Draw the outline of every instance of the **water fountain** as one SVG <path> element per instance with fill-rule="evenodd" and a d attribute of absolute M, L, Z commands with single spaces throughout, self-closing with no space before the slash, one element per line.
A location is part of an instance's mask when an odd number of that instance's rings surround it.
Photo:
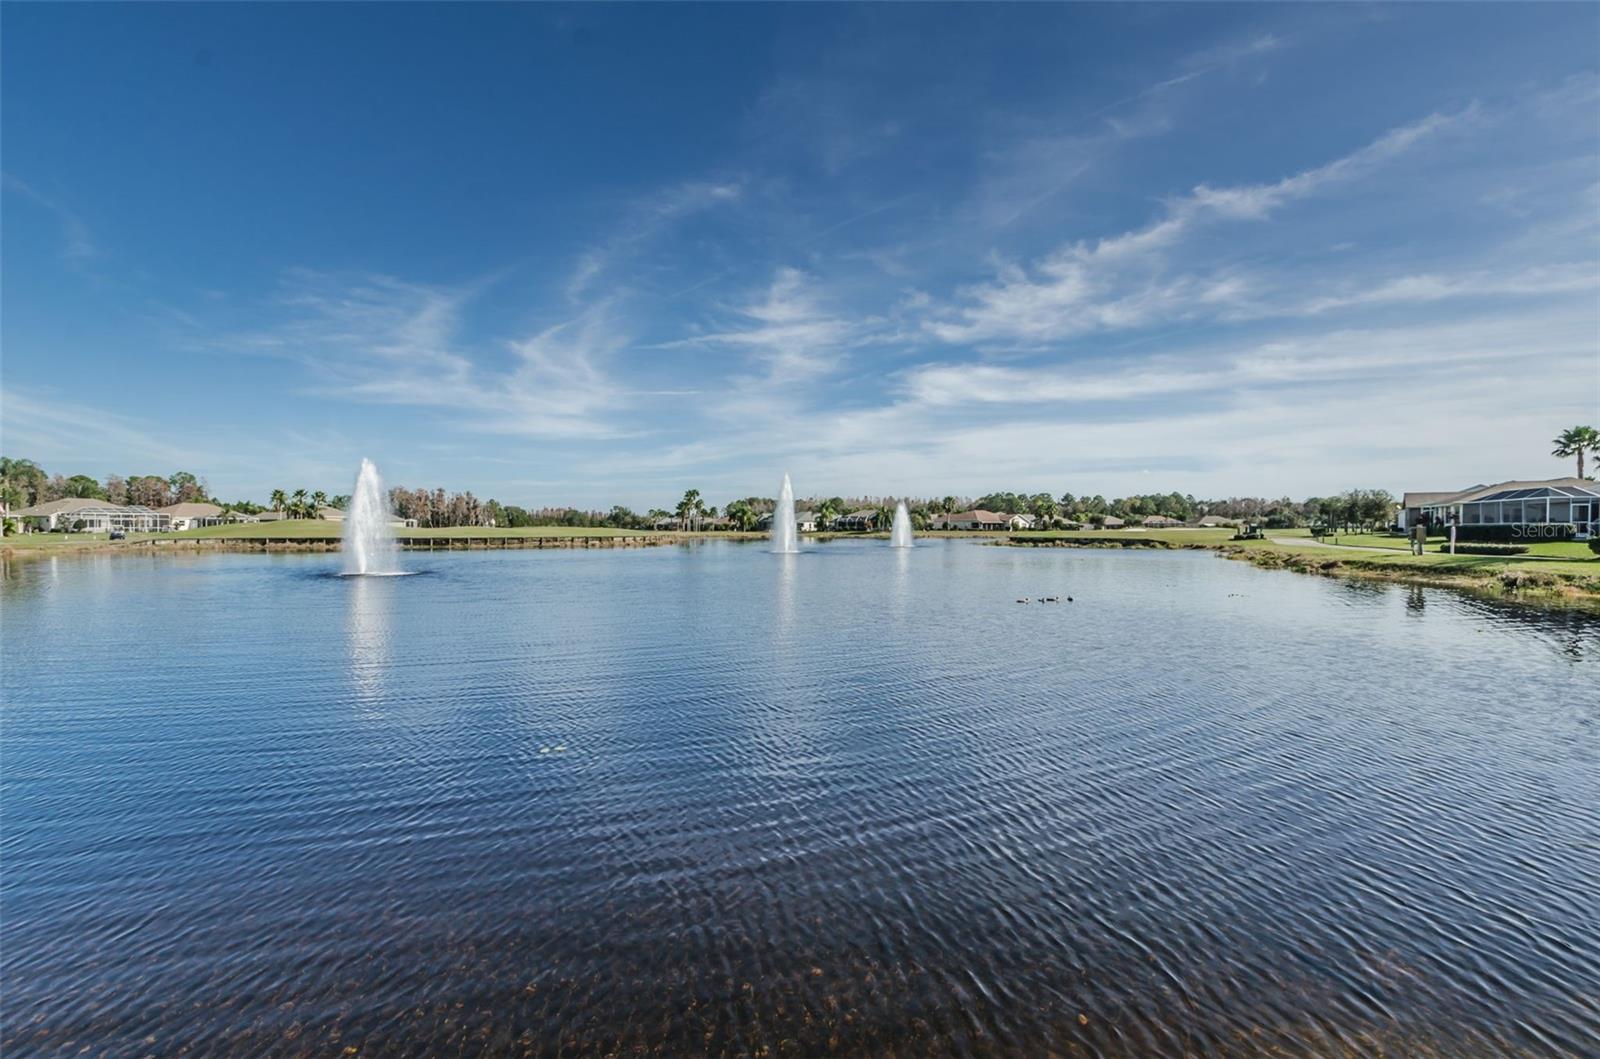
<path fill-rule="evenodd" d="M 893 517 L 890 546 L 897 548 L 908 548 L 913 547 L 913 535 L 910 517 L 905 501 L 901 500 L 897 504 Z"/>
<path fill-rule="evenodd" d="M 369 459 L 363 459 L 351 496 L 343 527 L 344 576 L 392 576 L 400 573 L 398 566 L 398 549 L 391 524 L 388 499 L 376 467 Z"/>
<path fill-rule="evenodd" d="M 776 553 L 799 553 L 792 485 L 789 476 L 785 473 L 773 517 L 771 536 L 771 552 Z"/>

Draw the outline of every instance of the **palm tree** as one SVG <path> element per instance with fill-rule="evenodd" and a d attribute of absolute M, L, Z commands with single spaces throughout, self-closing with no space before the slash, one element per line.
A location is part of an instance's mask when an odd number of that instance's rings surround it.
<path fill-rule="evenodd" d="M 306 518 L 307 491 L 302 488 L 296 490 L 292 495 L 289 515 L 293 518 Z"/>
<path fill-rule="evenodd" d="M 270 497 L 272 508 L 275 512 L 282 513 L 287 504 L 287 497 L 285 492 L 282 488 L 273 490 Z"/>
<path fill-rule="evenodd" d="M 1584 478 L 1585 452 L 1600 454 L 1600 432 L 1589 426 L 1576 426 L 1564 431 L 1552 441 L 1555 446 L 1552 455 L 1563 458 L 1576 456 L 1578 478 Z"/>
<path fill-rule="evenodd" d="M 831 527 L 832 522 L 840 513 L 840 505 L 834 497 L 823 501 L 818 506 L 816 513 L 819 526 L 825 528 Z"/>
<path fill-rule="evenodd" d="M 696 517 L 703 509 L 700 492 L 696 489 L 690 489 L 685 492 L 675 511 L 682 529 L 689 529 Z"/>
<path fill-rule="evenodd" d="M 327 505 L 328 499 L 324 491 L 318 490 L 313 493 L 311 498 L 312 502 L 312 517 L 320 517 L 322 508 Z"/>

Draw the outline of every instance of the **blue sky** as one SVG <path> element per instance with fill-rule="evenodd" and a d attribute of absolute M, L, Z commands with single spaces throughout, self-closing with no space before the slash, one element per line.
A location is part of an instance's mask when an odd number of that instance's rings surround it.
<path fill-rule="evenodd" d="M 226 498 L 301 486 L 342 493 L 365 454 L 394 482 L 464 488 L 511 503 L 664 506 L 692 485 L 714 501 L 772 492 L 787 469 L 801 494 L 977 494 L 990 489 L 1312 495 L 1354 486 L 1430 489 L 1562 472 L 1547 439 L 1600 409 L 1600 6 L 1053 6 L 7 5 L 3 43 L 3 449 L 69 474 L 197 472 Z"/>

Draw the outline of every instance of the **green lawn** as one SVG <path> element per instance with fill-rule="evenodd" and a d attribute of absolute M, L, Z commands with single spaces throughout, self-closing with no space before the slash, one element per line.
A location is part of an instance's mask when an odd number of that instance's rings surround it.
<path fill-rule="evenodd" d="M 1028 531 L 1015 531 L 1007 535 L 1020 541 L 1060 539 L 1078 541 L 1101 541 L 1132 542 L 1140 540 L 1157 540 L 1174 545 L 1212 546 L 1230 541 L 1236 531 L 1230 528 L 1211 529 L 1191 528 L 1174 529 L 1068 530 Z"/>
<path fill-rule="evenodd" d="M 1539 556 L 1577 561 L 1589 561 L 1600 559 L 1589 547 L 1586 542 L 1570 541 L 1526 541 L 1529 556 Z M 1410 552 L 1410 538 L 1385 534 L 1337 534 L 1323 538 L 1326 542 L 1349 546 Z M 1447 551 L 1447 537 L 1430 537 L 1427 544 L 1427 551 Z M 1271 536 L 1285 536 L 1274 531 Z"/>
<path fill-rule="evenodd" d="M 1569 574 L 1600 581 L 1600 560 L 1584 546 L 1582 557 L 1565 557 L 1533 559 L 1526 556 L 1492 556 L 1452 555 L 1434 550 L 1434 542 L 1430 540 L 1430 551 L 1421 556 L 1413 556 L 1407 547 L 1396 548 L 1374 547 L 1364 553 L 1353 549 L 1320 548 L 1310 543 L 1280 544 L 1270 541 L 1239 542 L 1242 547 L 1300 556 L 1313 560 L 1342 560 L 1373 563 L 1398 567 L 1423 567 L 1443 571 L 1492 574 L 1504 570 L 1521 570 L 1555 574 Z"/>

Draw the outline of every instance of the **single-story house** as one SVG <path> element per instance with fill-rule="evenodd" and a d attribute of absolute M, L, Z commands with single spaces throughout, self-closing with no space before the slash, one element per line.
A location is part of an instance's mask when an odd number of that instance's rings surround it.
<path fill-rule="evenodd" d="M 194 502 L 187 502 L 167 506 L 157 510 L 168 517 L 170 529 L 174 531 L 186 530 L 208 525 L 223 524 L 223 509 L 217 504 Z"/>
<path fill-rule="evenodd" d="M 85 498 L 65 498 L 13 511 L 10 517 L 21 520 L 29 529 L 51 531 L 81 529 L 85 532 L 107 532 L 114 531 L 154 532 L 169 529 L 170 519 L 164 514 L 142 505 L 118 505 L 105 500 Z"/>
<path fill-rule="evenodd" d="M 1126 524 L 1125 520 L 1115 516 L 1106 516 L 1102 523 L 1103 528 L 1114 529 L 1123 528 Z"/>
<path fill-rule="evenodd" d="M 1032 529 L 1035 524 L 1034 518 L 1030 515 L 1018 513 L 1010 515 L 1007 521 L 1008 528 L 1014 530 L 1023 530 Z"/>
<path fill-rule="evenodd" d="M 880 515 L 878 509 L 868 508 L 848 513 L 837 517 L 833 522 L 832 528 L 836 530 L 853 531 L 868 531 L 876 529 Z"/>
<path fill-rule="evenodd" d="M 1238 525 L 1238 520 L 1216 515 L 1206 515 L 1197 520 L 1196 525 L 1202 528 L 1217 528 L 1234 527 Z"/>
<path fill-rule="evenodd" d="M 1436 503 L 1449 497 L 1459 494 L 1462 490 L 1454 491 L 1408 491 L 1403 494 L 1401 507 L 1396 520 L 1399 528 L 1404 531 L 1414 525 L 1421 517 L 1425 506 Z M 1485 488 L 1481 485 L 1472 488 Z"/>
<path fill-rule="evenodd" d="M 816 514 L 810 511 L 796 512 L 795 519 L 797 532 L 812 533 L 817 531 L 819 526 Z M 760 531 L 767 531 L 771 529 L 774 519 L 774 512 L 767 512 L 760 515 L 756 523 L 756 529 Z"/>
<path fill-rule="evenodd" d="M 1009 522 L 1009 516 L 979 509 L 943 515 L 935 520 L 932 528 L 958 530 L 982 530 L 995 531 L 1007 529 Z"/>
<path fill-rule="evenodd" d="M 1421 515 L 1433 524 L 1456 524 L 1459 535 L 1466 538 L 1508 536 L 1542 537 L 1555 535 L 1554 531 L 1539 528 L 1571 524 L 1580 540 L 1600 534 L 1600 483 L 1578 478 L 1561 478 L 1546 480 L 1515 480 L 1473 488 L 1421 503 Z"/>
<path fill-rule="evenodd" d="M 1181 527 L 1184 523 L 1180 520 L 1162 515 L 1147 516 L 1143 521 L 1143 525 L 1148 528 L 1162 528 Z"/>

